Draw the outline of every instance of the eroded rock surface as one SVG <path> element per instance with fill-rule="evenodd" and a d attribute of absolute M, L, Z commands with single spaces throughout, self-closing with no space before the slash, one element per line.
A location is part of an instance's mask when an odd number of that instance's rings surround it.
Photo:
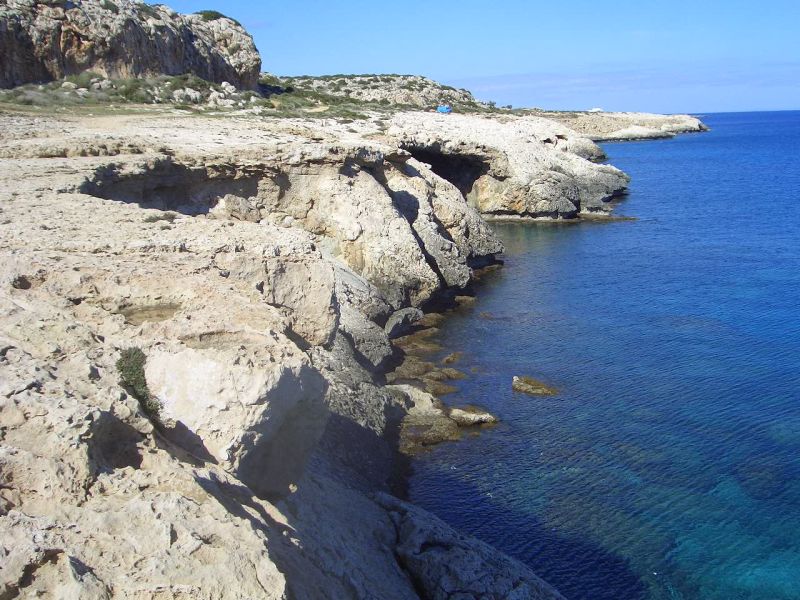
<path fill-rule="evenodd" d="M 447 407 L 435 396 L 454 392 L 456 354 L 435 365 L 426 356 L 441 350 L 434 336 L 439 316 L 421 310 L 439 301 L 467 302 L 476 272 L 503 251 L 483 215 L 564 218 L 606 209 L 607 200 L 628 183 L 621 171 L 591 162 L 603 156 L 595 144 L 558 124 L 541 119 L 402 113 L 387 134 L 377 118 L 351 125 L 331 121 L 269 120 L 244 112 L 218 119 L 150 112 L 142 115 L 84 118 L 0 116 L 5 137 L 0 145 L 0 587 L 0 595 L 50 594 L 86 598 L 370 598 L 389 588 L 395 598 L 558 598 L 558 594 L 519 563 L 451 529 L 425 512 L 375 491 L 388 489 L 390 475 L 403 464 L 396 450 L 461 438 L 462 428 L 491 425 L 496 417 L 475 407 Z M 147 358 L 141 377 L 160 408 L 157 420 L 122 383 L 115 363 L 128 348 L 139 348 Z"/>
<path fill-rule="evenodd" d="M 687 115 L 670 115 L 630 112 L 543 112 L 538 114 L 563 124 L 576 132 L 596 141 L 618 141 L 648 139 L 668 138 L 680 133 L 699 132 L 709 129 L 698 118 Z"/>
<path fill-rule="evenodd" d="M 398 540 L 390 514 L 368 494 L 385 486 L 394 464 L 400 421 L 414 402 L 376 377 L 393 352 L 386 326 L 393 314 L 422 304 L 439 293 L 469 285 L 473 264 L 488 260 L 503 247 L 458 190 L 401 151 L 379 142 L 340 143 L 291 123 L 181 119 L 150 117 L 62 121 L 3 116 L 3 127 L 13 135 L 0 162 L 0 263 L 0 437 L 0 532 L 0 582 L 4 594 L 59 593 L 72 597 L 279 598 L 288 597 L 369 598 L 388 584 L 397 598 L 419 597 L 408 569 L 395 559 Z M 151 395 L 161 403 L 159 425 L 121 383 L 115 364 L 125 348 L 140 348 L 147 358 L 143 374 Z M 80 155 L 80 145 L 127 138 L 138 140 L 109 156 Z M 41 152 L 43 148 L 74 148 L 76 152 Z"/>
<path fill-rule="evenodd" d="M 90 0 L 55 2 L 36 0 L 7 0 L 0 8 L 0 87 L 11 87 L 25 83 L 49 81 L 85 71 L 92 71 L 110 78 L 120 78 L 191 73 L 209 81 L 226 82 L 241 88 L 255 88 L 259 77 L 261 60 L 250 35 L 235 20 L 215 15 L 181 15 L 164 5 L 151 5 L 138 0 Z"/>
<path fill-rule="evenodd" d="M 430 165 L 434 172 L 451 181 L 484 216 L 511 218 L 573 218 L 581 214 L 610 211 L 610 201 L 625 190 L 629 177 L 613 166 L 597 164 L 591 161 L 604 157 L 602 151 L 588 139 L 552 121 L 535 117 L 489 117 L 470 115 L 423 113 L 414 112 L 395 115 L 388 133 L 400 146 L 412 153 L 419 161 Z"/>

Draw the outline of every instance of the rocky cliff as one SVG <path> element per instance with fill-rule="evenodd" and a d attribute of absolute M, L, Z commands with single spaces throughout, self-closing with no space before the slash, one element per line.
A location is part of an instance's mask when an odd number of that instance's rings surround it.
<path fill-rule="evenodd" d="M 0 7 L 0 87 L 11 87 L 30 82 L 44 82 L 87 71 L 114 78 L 130 78 L 162 74 L 173 75 L 190 73 L 207 80 L 220 83 L 224 81 L 241 88 L 252 88 L 256 86 L 260 70 L 261 60 L 250 35 L 236 22 L 216 13 L 181 15 L 163 5 L 152 5 L 136 0 L 6 0 Z"/>
<path fill-rule="evenodd" d="M 469 410 L 444 411 L 436 397 L 412 385 L 413 356 L 394 371 L 408 346 L 396 337 L 430 316 L 421 313 L 468 296 L 477 269 L 495 261 L 504 250 L 485 218 L 574 219 L 606 212 L 629 182 L 624 172 L 597 162 L 605 157 L 596 143 L 566 125 L 540 116 L 489 112 L 467 93 L 413 77 L 297 80 L 309 98 L 292 97 L 301 118 L 275 118 L 281 102 L 222 86 L 204 86 L 187 78 L 158 78 L 137 98 L 125 82 L 91 77 L 0 94 L 9 113 L 0 113 L 0 393 L 0 598 L 44 596 L 70 598 L 432 598 L 560 599 L 560 594 L 524 565 L 388 493 L 405 432 L 427 414 L 457 439 L 458 428 L 493 416 Z M 110 78 L 187 72 L 249 88 L 258 76 L 258 56 L 247 33 L 219 14 L 178 15 L 167 8 L 128 0 L 42 2 L 11 0 L 0 6 L 0 44 L 3 86 L 91 70 Z M 474 114 L 440 115 L 396 108 L 445 101 L 473 108 Z M 359 118 L 334 118 L 332 96 L 343 93 L 361 98 Z M 101 117 L 79 109 L 66 117 L 46 116 L 50 100 L 73 106 L 105 102 Z M 183 105 L 184 110 L 150 106 L 114 114 L 116 100 Z M 592 132 L 606 131 L 618 122 L 595 120 Z"/>
<path fill-rule="evenodd" d="M 441 302 L 469 287 L 473 269 L 501 252 L 502 246 L 457 188 L 387 139 L 373 141 L 333 123 L 152 115 L 71 119 L 0 116 L 5 137 L 1 154 L 0 272 L 0 437 L 0 582 L 4 596 L 43 594 L 74 598 L 288 598 L 375 598 L 389 590 L 395 598 L 449 598 L 461 593 L 509 598 L 560 598 L 559 594 L 524 566 L 415 508 L 383 494 L 396 457 L 396 432 L 413 398 L 399 386 L 383 386 L 383 371 L 395 352 L 390 337 L 413 308 Z M 125 363 L 133 348 L 144 360 Z"/>

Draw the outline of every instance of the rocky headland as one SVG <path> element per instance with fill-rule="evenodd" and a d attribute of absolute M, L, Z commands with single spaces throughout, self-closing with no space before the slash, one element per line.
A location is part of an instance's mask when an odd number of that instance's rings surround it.
<path fill-rule="evenodd" d="M 489 426 L 497 419 L 478 407 L 440 400 L 459 373 L 455 354 L 435 365 L 425 362 L 426 332 L 439 318 L 432 313 L 468 301 L 477 270 L 496 263 L 504 250 L 486 218 L 573 220 L 607 212 L 628 184 L 627 175 L 606 164 L 590 133 L 541 116 L 481 110 L 468 114 L 439 115 L 369 98 L 360 101 L 356 118 L 318 90 L 305 95 L 269 86 L 245 98 L 241 89 L 253 84 L 253 61 L 229 62 L 230 74 L 211 55 L 243 31 L 230 19 L 176 16 L 167 8 L 116 0 L 116 12 L 103 2 L 48 3 L 11 0 L 0 11 L 5 82 L 43 81 L 91 67 L 95 75 L 11 94 L 0 105 L 0 475 L 0 596 L 80 598 L 562 598 L 527 567 L 389 493 L 406 451 L 461 436 L 461 431 Z M 176 55 L 170 45 L 148 67 L 136 66 L 124 52 L 112 62 L 99 43 L 87 43 L 70 67 L 42 35 L 57 27 L 62 40 L 73 40 L 81 19 L 103 9 L 112 34 L 119 14 L 134 22 L 124 30 L 149 37 L 193 27 Z M 146 94 L 120 108 L 103 99 L 119 75 L 182 76 L 187 71 L 213 81 L 187 111 L 172 94 Z M 213 38 L 208 55 L 192 45 Z"/>
<path fill-rule="evenodd" d="M 707 127 L 700 119 L 687 115 L 662 115 L 632 112 L 577 112 L 537 111 L 541 116 L 558 122 L 594 141 L 627 141 L 669 138 L 679 134 L 707 131 Z"/>

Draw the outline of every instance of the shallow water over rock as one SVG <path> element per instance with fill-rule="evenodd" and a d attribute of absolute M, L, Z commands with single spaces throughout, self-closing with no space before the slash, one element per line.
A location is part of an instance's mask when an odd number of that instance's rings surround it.
<path fill-rule="evenodd" d="M 612 163 L 633 176 L 630 195 L 617 212 L 637 217 L 636 221 L 570 225 L 495 224 L 508 250 L 505 268 L 486 276 L 477 288 L 477 301 L 445 320 L 433 341 L 444 347 L 431 361 L 459 352 L 458 368 L 470 376 L 451 383 L 459 389 L 444 399 L 447 404 L 475 403 L 499 417 L 500 423 L 477 438 L 439 446 L 417 458 L 410 486 L 411 499 L 451 523 L 523 560 L 570 599 L 797 599 L 800 595 L 800 370 L 800 210 L 795 198 L 800 190 L 800 112 L 711 115 L 703 118 L 713 131 L 664 141 L 605 145 Z M 512 392 L 512 376 L 524 373 L 558 388 L 554 396 L 530 396 Z"/>

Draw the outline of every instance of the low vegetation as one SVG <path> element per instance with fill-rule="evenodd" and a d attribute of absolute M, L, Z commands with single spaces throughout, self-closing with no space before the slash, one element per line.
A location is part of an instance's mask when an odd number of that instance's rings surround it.
<path fill-rule="evenodd" d="M 133 347 L 123 350 L 116 364 L 117 370 L 120 376 L 120 383 L 133 397 L 137 399 L 143 411 L 156 423 L 160 423 L 162 405 L 160 401 L 151 394 L 146 381 L 145 372 L 146 356 L 140 348 Z"/>
<path fill-rule="evenodd" d="M 171 223 L 179 216 L 176 212 L 168 211 L 149 215 L 144 218 L 144 223 L 153 223 L 161 221 L 165 221 Z"/>
<path fill-rule="evenodd" d="M 119 9 L 117 5 L 113 2 L 110 0 L 104 0 L 101 4 L 102 7 L 107 10 L 114 13 L 114 14 L 118 14 L 119 13 Z"/>
<path fill-rule="evenodd" d="M 203 21 L 207 22 L 222 19 L 227 19 L 235 23 L 241 27 L 241 23 L 240 22 L 217 11 L 213 10 L 204 10 L 194 13 L 201 17 Z"/>
<path fill-rule="evenodd" d="M 42 107 L 103 106 L 134 104 L 193 105 L 207 107 L 243 108 L 262 98 L 259 94 L 249 90 L 241 91 L 210 82 L 191 74 L 110 80 L 90 71 L 44 84 L 28 84 L 7 90 L 0 90 L 0 104 Z"/>
<path fill-rule="evenodd" d="M 64 79 L 42 84 L 28 84 L 7 90 L 0 90 L 0 105 L 12 109 L 62 110 L 84 108 L 97 112 L 154 105 L 181 111 L 214 114 L 222 111 L 245 110 L 258 116 L 298 118 L 333 118 L 339 120 L 355 120 L 402 110 L 430 110 L 442 103 L 449 104 L 456 113 L 509 113 L 512 107 L 497 108 L 494 104 L 476 101 L 467 90 L 444 85 L 421 77 L 401 75 L 335 75 L 316 77 L 279 77 L 265 73 L 260 80 L 258 90 L 237 90 L 228 84 L 213 83 L 190 74 L 110 80 L 97 73 L 87 71 Z M 214 14 L 202 18 L 215 19 L 214 11 L 203 11 Z M 230 54 L 238 51 L 235 46 L 228 49 Z"/>

